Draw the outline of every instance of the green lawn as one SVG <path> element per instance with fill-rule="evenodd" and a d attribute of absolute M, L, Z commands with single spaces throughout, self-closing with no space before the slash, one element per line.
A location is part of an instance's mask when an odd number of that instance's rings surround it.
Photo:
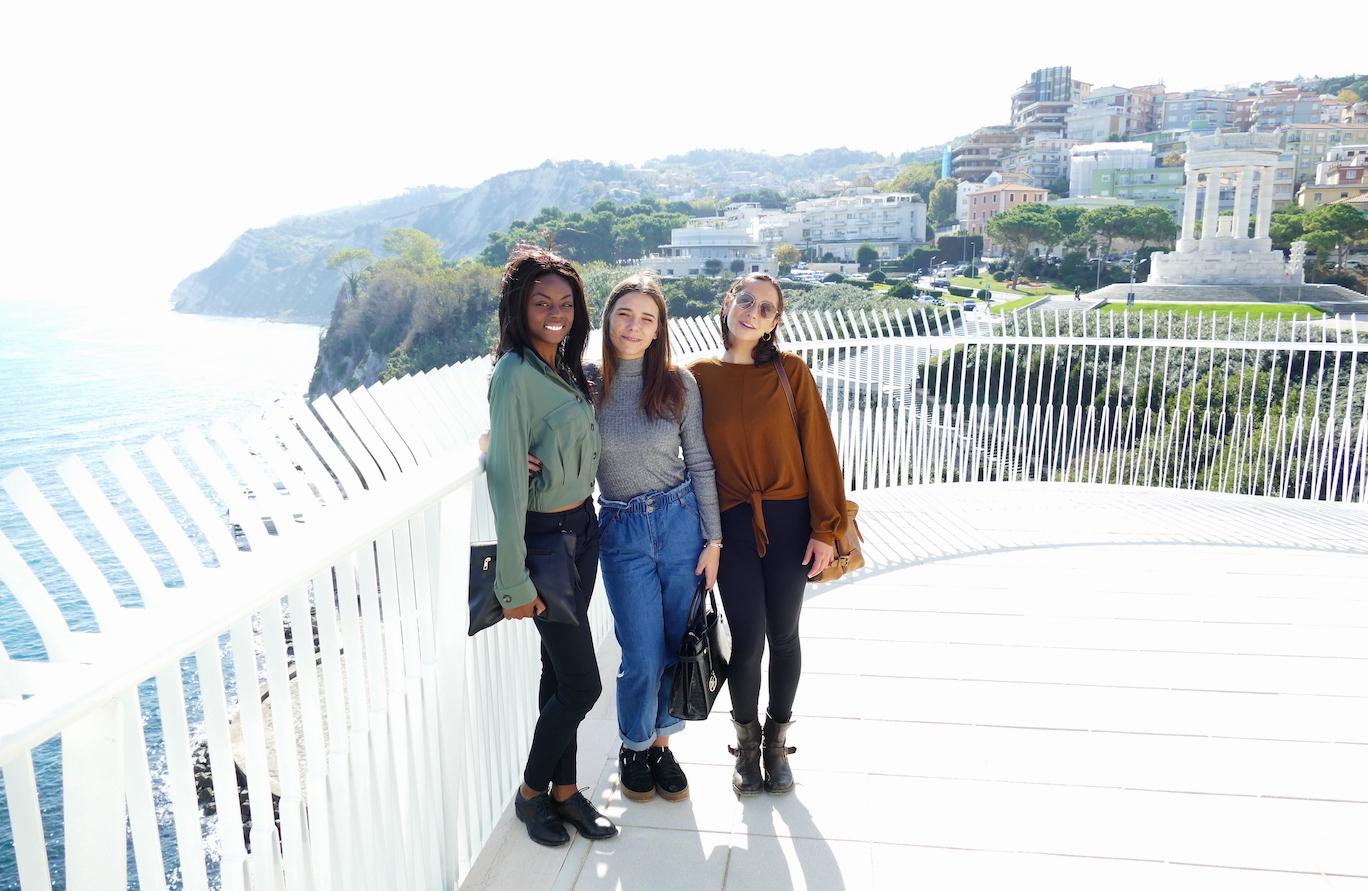
<path fill-rule="evenodd" d="M 1057 294 L 1072 294 L 1072 289 L 1061 288 L 1050 285 L 1023 287 L 1014 290 L 1009 287 L 1011 281 L 1001 282 L 995 281 L 991 275 L 984 274 L 976 278 L 971 278 L 964 276 L 956 276 L 951 278 L 952 285 L 1017 293 L 1034 297 Z"/>
<path fill-rule="evenodd" d="M 1161 312 L 1172 312 L 1178 315 L 1186 313 L 1209 313 L 1214 312 L 1233 315 L 1238 318 L 1257 318 L 1326 317 L 1326 313 L 1314 307 L 1303 304 L 1225 303 L 1169 303 L 1137 301 L 1130 311 Z M 1098 309 L 1102 312 L 1120 313 L 1127 310 L 1124 300 L 1119 302 L 1109 302 Z"/>
<path fill-rule="evenodd" d="M 996 301 L 990 304 L 991 312 L 996 313 L 1007 313 L 1028 305 L 1035 302 L 1040 299 L 1040 295 L 1028 295 L 1008 301 L 1002 302 Z"/>

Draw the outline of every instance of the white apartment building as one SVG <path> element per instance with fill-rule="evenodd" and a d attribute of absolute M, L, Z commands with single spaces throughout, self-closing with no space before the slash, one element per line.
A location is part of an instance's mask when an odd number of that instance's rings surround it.
<path fill-rule="evenodd" d="M 1113 85 L 1097 88 L 1074 102 L 1066 119 L 1068 137 L 1082 143 L 1103 142 L 1112 137 L 1122 138 L 1135 133 L 1147 132 L 1157 129 L 1158 111 L 1164 92 L 1162 83 L 1128 88 Z"/>
<path fill-rule="evenodd" d="M 1155 166 L 1151 144 L 1147 142 L 1102 142 L 1075 146 L 1070 150 L 1071 156 L 1069 176 L 1069 197 L 1088 197 L 1093 194 L 1093 173 L 1102 169 L 1141 169 Z"/>
<path fill-rule="evenodd" d="M 1315 185 L 1339 184 L 1347 180 L 1356 183 L 1368 181 L 1368 144 L 1337 145 L 1326 153 L 1325 160 L 1316 164 Z"/>
<path fill-rule="evenodd" d="M 672 229 L 670 244 L 660 245 L 657 253 L 643 258 L 641 266 L 666 277 L 708 274 L 710 267 L 720 274 L 757 271 L 775 274 L 774 249 L 783 242 L 814 253 L 819 257 L 829 253 L 844 261 L 855 261 L 859 246 L 870 243 L 883 258 L 896 259 L 925 241 L 926 206 L 919 196 L 909 193 L 879 193 L 867 187 L 849 189 L 839 196 L 800 201 L 792 211 L 767 210 L 756 204 L 730 204 L 719 216 L 690 219 L 684 227 Z"/>
<path fill-rule="evenodd" d="M 1048 189 L 1061 179 L 1070 176 L 1070 149 L 1078 144 L 1077 140 L 1054 136 L 1037 136 L 1024 143 L 1023 147 L 1001 159 L 1001 169 L 1003 173 L 1035 186 Z"/>
<path fill-rule="evenodd" d="M 720 274 L 743 272 L 775 272 L 771 247 L 767 250 L 758 237 L 758 221 L 766 212 L 757 204 L 734 204 L 726 207 L 720 216 L 689 219 L 684 227 L 672 229 L 670 244 L 659 246 L 659 252 L 642 259 L 641 266 L 665 277 L 702 275 L 711 272 L 710 265 Z"/>
<path fill-rule="evenodd" d="M 868 188 L 858 188 L 835 197 L 799 201 L 792 212 L 801 219 L 799 247 L 813 250 L 819 258 L 829 253 L 841 260 L 853 261 L 861 244 L 872 245 L 883 259 L 897 259 L 925 241 L 926 205 L 918 195 L 907 193 L 880 193 Z"/>

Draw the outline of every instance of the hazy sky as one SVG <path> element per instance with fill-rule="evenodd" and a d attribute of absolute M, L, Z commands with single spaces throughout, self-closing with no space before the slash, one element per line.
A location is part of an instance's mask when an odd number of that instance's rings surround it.
<path fill-rule="evenodd" d="M 448 3 L 130 2 L 23 2 L 0 12 L 0 236 L 4 276 L 0 295 L 165 300 L 179 279 L 213 261 L 246 228 L 270 225 L 283 217 L 386 196 L 426 183 L 469 186 L 500 172 L 573 157 L 634 163 L 693 148 L 741 148 L 778 154 L 835 146 L 901 153 L 1006 119 L 1009 92 L 1037 67 L 1071 63 L 1077 78 L 1100 85 L 1163 82 L 1175 90 L 1296 76 L 1349 74 L 1354 53 L 1314 59 L 1290 42 L 1284 15 L 1270 4 L 1197 2 L 1153 14 L 1090 2 L 987 4 L 921 6 L 848 0 L 817 15 L 800 3 L 693 0 L 683 3 Z"/>

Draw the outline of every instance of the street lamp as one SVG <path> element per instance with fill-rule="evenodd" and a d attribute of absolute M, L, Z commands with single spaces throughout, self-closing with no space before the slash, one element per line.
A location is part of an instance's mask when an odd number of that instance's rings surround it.
<path fill-rule="evenodd" d="M 1097 270 L 1095 287 L 1094 291 L 1100 289 L 1100 276 L 1102 265 L 1105 260 L 1105 256 L 1099 255 L 1098 257 L 1094 258 L 1098 265 Z"/>
<path fill-rule="evenodd" d="M 1134 292 L 1135 277 L 1137 268 L 1150 260 L 1152 255 L 1151 255 L 1138 262 L 1133 262 L 1130 269 L 1130 283 L 1128 292 L 1126 305 L 1129 307 L 1133 305 L 1135 297 Z"/>

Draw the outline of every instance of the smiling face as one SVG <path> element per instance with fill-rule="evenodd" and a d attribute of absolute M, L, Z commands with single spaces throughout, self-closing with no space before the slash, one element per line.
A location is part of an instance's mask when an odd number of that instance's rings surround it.
<path fill-rule="evenodd" d="M 533 346 L 548 364 L 553 364 L 556 350 L 569 334 L 574 320 L 574 293 L 570 282 L 559 274 L 551 273 L 537 278 L 533 283 L 527 298 L 526 309 L 527 330 Z"/>
<path fill-rule="evenodd" d="M 619 360 L 632 360 L 641 358 L 649 346 L 659 335 L 660 317 L 656 300 L 650 295 L 637 291 L 621 294 L 614 303 L 609 318 L 609 340 Z"/>
<path fill-rule="evenodd" d="M 724 311 L 729 333 L 732 339 L 742 344 L 752 346 L 764 336 L 774 330 L 778 326 L 780 300 L 778 291 L 773 285 L 763 281 L 748 281 L 735 296 L 728 297 L 724 303 Z"/>

